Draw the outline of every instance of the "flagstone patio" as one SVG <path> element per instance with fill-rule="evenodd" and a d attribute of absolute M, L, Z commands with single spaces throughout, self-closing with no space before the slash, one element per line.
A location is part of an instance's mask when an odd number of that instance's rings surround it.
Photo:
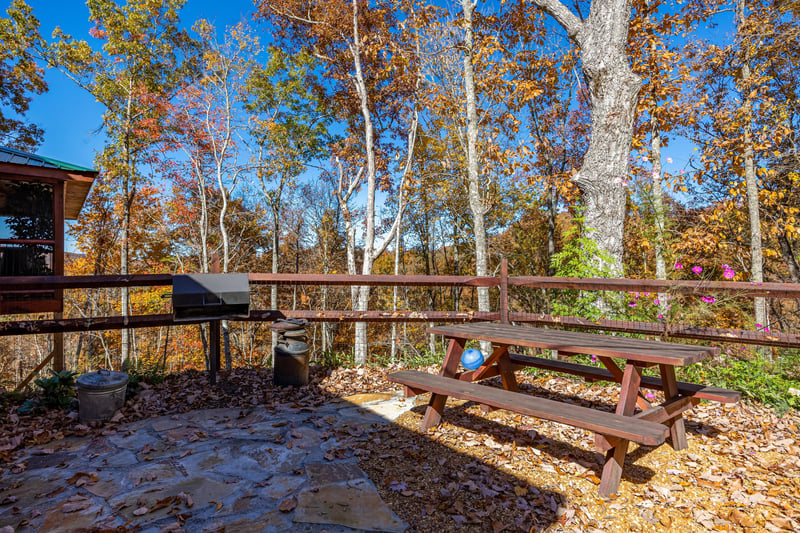
<path fill-rule="evenodd" d="M 301 531 L 306 532 L 405 531 L 408 527 L 384 504 L 370 478 L 359 468 L 355 443 L 369 440 L 373 432 L 413 407 L 413 403 L 393 394 L 359 394 L 315 408 L 283 405 L 199 410 L 129 423 L 95 437 L 68 437 L 31 450 L 19 460 L 17 470 L 0 480 L 0 533 L 32 531 L 67 532 L 91 528 L 113 529 L 121 526 L 143 532 L 196 531 L 257 532 Z"/>

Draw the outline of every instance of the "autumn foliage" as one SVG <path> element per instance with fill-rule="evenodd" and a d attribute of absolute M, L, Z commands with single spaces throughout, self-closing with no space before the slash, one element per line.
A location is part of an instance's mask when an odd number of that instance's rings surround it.
<path fill-rule="evenodd" d="M 796 1 L 678 2 L 635 0 L 630 10 L 597 12 L 599 3 L 576 2 L 568 7 L 554 0 L 477 5 L 469 23 L 462 8 L 412 0 L 332 1 L 260 0 L 250 22 L 227 28 L 181 19 L 181 0 L 131 1 L 124 8 L 109 0 L 92 0 L 85 42 L 59 30 L 50 38 L 39 36 L 35 12 L 16 0 L 0 23 L 0 36 L 18 52 L 0 51 L 0 141 L 33 148 L 41 133 L 23 118 L 32 97 L 45 89 L 44 69 L 60 69 L 103 104 L 104 147 L 95 160 L 101 175 L 71 232 L 76 254 L 67 263 L 68 274 L 209 272 L 215 253 L 230 272 L 474 274 L 480 270 L 480 227 L 486 235 L 486 272 L 491 276 L 507 258 L 511 275 L 618 275 L 635 278 L 800 282 L 800 157 L 798 153 L 800 65 L 800 4 Z M 762 315 L 752 300 L 636 294 L 603 301 L 601 311 L 621 318 L 796 333 L 800 319 L 797 301 L 768 299 Z M 115 331 L 67 335 L 68 366 L 84 371 L 101 366 L 119 367 L 126 357 L 139 367 L 172 370 L 203 366 L 208 340 L 204 327 L 186 326 L 137 331 L 129 338 Z M 478 310 L 479 293 L 465 288 L 356 289 L 304 286 L 253 293 L 253 308 L 336 309 Z M 169 313 L 167 290 L 134 289 L 127 296 L 111 290 L 67 291 L 66 317 Z M 381 323 L 355 339 L 369 361 L 385 356 L 409 357 L 440 349 L 419 324 L 395 328 Z M 227 339 L 233 365 L 269 365 L 271 337 L 264 323 L 233 323 Z M 48 352 L 47 338 L 0 340 L 11 357 L 0 368 L 0 380 L 13 383 Z M 311 336 L 316 358 L 353 353 L 353 324 L 315 324 Z M 574 295 L 519 289 L 510 294 L 513 310 L 576 313 Z M 593 66 L 600 56 L 625 58 L 616 77 Z M 592 49 L 605 26 L 619 38 L 614 51 Z M 624 115 L 603 145 L 599 129 L 609 127 L 615 109 Z M 623 91 L 604 92 L 612 81 L 625 81 Z M 498 293 L 490 292 L 489 307 L 496 310 Z M 467 108 L 467 93 L 475 95 L 473 112 Z M 597 231 L 611 220 L 614 232 Z M 471 75 L 463 62 L 471 54 Z"/>

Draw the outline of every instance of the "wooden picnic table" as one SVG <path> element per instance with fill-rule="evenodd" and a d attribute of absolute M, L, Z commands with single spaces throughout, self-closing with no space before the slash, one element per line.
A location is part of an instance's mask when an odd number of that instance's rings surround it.
<path fill-rule="evenodd" d="M 740 400 L 739 392 L 676 381 L 675 367 L 693 364 L 720 353 L 718 348 L 672 343 L 598 334 L 491 323 L 471 323 L 428 328 L 428 334 L 442 335 L 450 340 L 439 376 L 411 370 L 392 373 L 388 379 L 405 385 L 407 395 L 433 392 L 422 422 L 423 430 L 439 424 L 448 396 L 474 401 L 493 408 L 500 408 L 575 426 L 595 432 L 597 449 L 606 452 L 599 490 L 601 497 L 617 493 L 629 441 L 656 447 L 669 438 L 674 449 L 686 449 L 687 443 L 682 413 L 704 399 L 730 403 Z M 580 376 L 590 381 L 608 380 L 620 383 L 619 401 L 615 413 L 520 393 L 514 371 L 527 365 Z M 511 353 L 512 346 L 557 350 L 560 355 L 592 354 L 597 356 L 605 368 L 595 367 L 541 357 L 534 357 Z M 468 340 L 489 341 L 494 350 L 477 370 L 458 372 L 461 355 Z M 646 388 L 664 390 L 665 401 L 657 406 L 652 404 L 641 391 Z M 473 382 L 500 375 L 504 389 Z M 642 376 L 642 369 L 658 365 L 660 377 Z M 624 359 L 624 366 L 619 366 L 612 358 Z"/>

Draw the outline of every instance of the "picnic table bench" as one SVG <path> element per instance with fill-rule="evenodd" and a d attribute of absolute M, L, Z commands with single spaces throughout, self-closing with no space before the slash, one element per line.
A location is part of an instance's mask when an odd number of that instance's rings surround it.
<path fill-rule="evenodd" d="M 492 408 L 505 409 L 595 432 L 596 448 L 606 453 L 599 490 L 600 496 L 609 496 L 618 490 L 629 441 L 648 446 L 657 446 L 669 439 L 674 450 L 686 449 L 687 443 L 682 414 L 703 399 L 732 403 L 740 400 L 740 392 L 676 381 L 675 367 L 694 364 L 718 353 L 720 349 L 607 335 L 490 323 L 472 323 L 428 328 L 427 333 L 441 335 L 450 340 L 439 376 L 411 370 L 395 372 L 389 376 L 390 380 L 404 385 L 408 396 L 432 392 L 422 423 L 423 430 L 440 423 L 444 407 L 449 396 L 479 403 Z M 607 380 L 620 384 L 619 401 L 615 413 L 520 393 L 514 371 L 527 366 L 546 369 L 579 376 L 589 381 Z M 541 357 L 533 357 L 508 352 L 512 346 L 557 350 L 562 355 L 592 354 L 597 356 L 605 368 L 595 367 Z M 469 339 L 492 342 L 493 351 L 479 368 L 472 371 L 458 372 L 460 357 Z M 665 401 L 658 405 L 650 404 L 641 389 L 655 389 L 664 391 Z M 500 375 L 504 389 L 484 385 L 475 382 Z M 642 376 L 642 368 L 658 366 L 660 377 Z M 624 368 L 620 367 L 612 358 L 625 359 Z"/>

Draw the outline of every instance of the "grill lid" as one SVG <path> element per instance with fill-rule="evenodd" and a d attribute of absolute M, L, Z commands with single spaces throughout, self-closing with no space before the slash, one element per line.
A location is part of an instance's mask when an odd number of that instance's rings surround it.
<path fill-rule="evenodd" d="M 173 313 L 175 321 L 184 320 L 235 318 L 244 318 L 249 316 L 249 307 L 250 299 L 248 274 L 244 273 L 233 273 L 231 274 L 186 274 L 173 276 L 173 286 L 172 295 Z"/>

